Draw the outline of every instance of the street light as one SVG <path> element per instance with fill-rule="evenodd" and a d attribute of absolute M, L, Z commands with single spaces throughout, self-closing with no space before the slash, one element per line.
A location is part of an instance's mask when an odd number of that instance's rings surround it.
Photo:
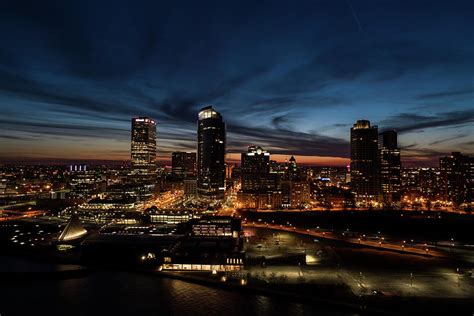
<path fill-rule="evenodd" d="M 456 269 L 456 270 L 458 278 L 457 277 L 458 282 L 457 283 L 458 287 L 460 287 L 460 281 L 461 281 L 459 268 Z"/>

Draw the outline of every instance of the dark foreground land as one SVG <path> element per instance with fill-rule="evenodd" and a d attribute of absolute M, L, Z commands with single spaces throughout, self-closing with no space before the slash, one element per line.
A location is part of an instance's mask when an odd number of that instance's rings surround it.
<path fill-rule="evenodd" d="M 314 285 L 308 284 L 300 286 L 289 284 L 272 284 L 272 290 L 257 289 L 253 286 L 241 287 L 235 285 L 227 286 L 204 277 L 193 275 L 165 275 L 141 271 L 128 271 L 123 269 L 94 267 L 90 268 L 50 263 L 40 260 L 1 256 L 1 270 L 10 269 L 15 266 L 16 270 L 29 269 L 30 275 L 37 274 L 32 279 L 20 278 L 18 280 L 8 279 L 0 283 L 1 305 L 2 315 L 46 314 L 51 315 L 127 315 L 131 313 L 139 315 L 244 315 L 385 315 L 408 314 L 471 315 L 474 307 L 471 300 L 451 298 L 440 299 L 409 297 L 364 297 L 352 299 L 337 297 L 332 300 L 320 299 Z M 66 276 L 60 271 L 82 271 L 79 273 L 70 273 Z M 62 274 L 64 277 L 51 277 L 55 274 Z M 291 295 L 282 295 L 283 290 Z"/>
<path fill-rule="evenodd" d="M 346 230 L 370 234 L 380 234 L 409 239 L 432 241 L 447 241 L 452 239 L 457 242 L 474 244 L 474 215 L 462 214 L 439 211 L 380 211 L 313 211 L 289 212 L 285 211 L 265 212 L 245 211 L 240 213 L 242 217 L 252 221 L 262 220 L 268 222 L 273 221 L 278 224 L 285 224 L 289 222 L 298 227 L 307 228 L 314 228 L 318 226 L 325 229 Z"/>
<path fill-rule="evenodd" d="M 221 275 L 214 276 L 209 273 L 159 273 L 156 266 L 141 266 L 119 258 L 127 258 L 126 248 L 122 248 L 112 262 L 105 263 L 84 261 L 79 246 L 73 251 L 59 254 L 55 248 L 39 243 L 33 247 L 19 246 L 3 235 L 0 263 L 0 314 L 5 315 L 45 314 L 54 315 L 127 315 L 131 313 L 145 315 L 243 315 L 314 315 L 405 314 L 470 315 L 474 314 L 474 279 L 466 273 L 473 263 L 458 256 L 442 259 L 373 249 L 331 240 L 316 240 L 306 235 L 258 228 L 246 230 L 248 263 L 243 271 L 224 282 L 220 280 Z M 389 223 L 400 217 L 393 214 L 380 215 L 377 221 L 366 223 L 366 214 L 307 214 L 253 213 L 244 215 L 257 220 L 264 216 L 272 216 L 264 220 L 289 221 L 297 225 L 343 228 L 350 224 L 351 230 L 379 227 L 387 234 L 391 231 Z M 49 233 L 59 229 L 58 225 L 28 220 L 21 230 L 29 238 L 37 239 L 26 231 L 26 226 Z M 453 217 L 445 220 L 462 232 L 470 219 Z M 14 233 L 23 222 L 18 221 L 14 227 L 5 227 Z M 431 238 L 450 234 L 444 231 L 431 234 Z M 420 219 L 430 230 L 431 218 Z M 456 249 L 452 252 L 470 253 L 469 249 Z M 237 281 L 243 278 L 247 281 L 244 286 Z M 462 262 L 463 271 L 456 270 Z"/>

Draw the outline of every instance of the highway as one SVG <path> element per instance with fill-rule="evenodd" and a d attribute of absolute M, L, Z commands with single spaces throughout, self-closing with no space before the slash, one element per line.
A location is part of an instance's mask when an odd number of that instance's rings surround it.
<path fill-rule="evenodd" d="M 365 238 L 356 238 L 343 236 L 334 232 L 318 230 L 300 229 L 290 224 L 288 225 L 280 225 L 268 223 L 250 222 L 243 221 L 243 227 L 267 228 L 281 231 L 297 233 L 320 238 L 339 241 L 372 248 L 410 254 L 441 258 L 447 258 L 448 255 L 432 246 L 424 244 L 413 244 L 415 243 L 408 244 L 403 241 L 399 243 L 390 242 L 386 241 L 383 237 L 377 241 L 369 240 Z"/>
<path fill-rule="evenodd" d="M 30 217 L 34 217 L 44 215 L 48 212 L 46 211 L 32 210 L 28 211 L 24 211 L 4 210 L 0 210 L 0 222 L 3 221 L 17 220 L 18 219 Z"/>
<path fill-rule="evenodd" d="M 474 288 L 474 278 L 450 265 L 448 260 L 437 260 L 433 257 L 413 255 L 407 256 L 401 252 L 383 251 L 378 251 L 368 247 L 356 249 L 350 245 L 332 245 L 321 238 L 321 242 L 313 242 L 314 236 L 308 234 L 294 233 L 294 228 L 287 231 L 269 229 L 265 224 L 264 228 L 246 227 L 246 249 L 247 256 L 253 259 L 264 258 L 265 264 L 256 261 L 247 265 L 245 271 L 250 274 L 252 278 L 269 282 L 276 278 L 286 277 L 286 283 L 314 285 L 345 284 L 355 296 L 372 296 L 376 290 L 378 295 L 385 296 L 437 298 L 471 298 Z M 295 254 L 306 255 L 306 264 L 299 264 L 299 258 Z"/>
<path fill-rule="evenodd" d="M 29 202 L 24 202 L 13 204 L 4 205 L 0 206 L 0 210 L 6 210 L 12 208 L 31 205 L 36 205 L 36 201 L 27 201 Z"/>

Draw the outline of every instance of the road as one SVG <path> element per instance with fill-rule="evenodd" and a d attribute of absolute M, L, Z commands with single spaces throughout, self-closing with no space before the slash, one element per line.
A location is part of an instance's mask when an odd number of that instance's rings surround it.
<path fill-rule="evenodd" d="M 17 207 L 24 206 L 32 205 L 36 205 L 36 201 L 27 201 L 29 202 L 25 202 L 19 203 L 6 205 L 0 206 L 0 210 L 5 210 Z"/>
<path fill-rule="evenodd" d="M 46 211 L 39 211 L 33 210 L 22 212 L 23 211 L 5 210 L 1 210 L 0 213 L 0 222 L 3 221 L 17 220 L 18 219 L 30 217 L 34 217 L 44 215 L 48 212 Z"/>
<path fill-rule="evenodd" d="M 357 238 L 342 236 L 332 232 L 319 230 L 315 231 L 307 229 L 300 229 L 291 225 L 287 226 L 267 223 L 249 222 L 244 221 L 242 226 L 246 227 L 267 228 L 281 231 L 292 232 L 320 238 L 345 242 L 349 243 L 378 249 L 410 254 L 421 255 L 430 257 L 445 258 L 449 256 L 445 253 L 425 244 L 407 244 L 403 242 L 398 244 L 386 241 L 383 238 L 378 241 L 374 241 L 361 238 Z"/>
<path fill-rule="evenodd" d="M 360 248 L 353 252 L 353 246 L 335 246 L 324 242 L 323 238 L 318 242 L 313 242 L 314 237 L 309 234 L 296 233 L 292 230 L 288 231 L 275 230 L 265 226 L 264 228 L 246 227 L 247 242 L 245 242 L 247 255 L 252 258 L 265 258 L 265 264 L 255 262 L 246 266 L 245 272 L 250 273 L 251 277 L 269 282 L 272 277 L 285 277 L 287 283 L 299 284 L 303 283 L 320 285 L 325 284 L 346 284 L 354 295 L 371 296 L 374 290 L 381 292 L 383 296 L 438 298 L 472 298 L 474 291 L 474 279 L 462 272 L 448 265 L 446 260 L 431 260 L 435 258 L 424 256 L 407 256 L 399 252 L 374 251 L 370 248 Z M 284 256 L 288 258 L 297 253 L 306 255 L 306 264 L 299 264 L 299 259 L 283 260 Z"/>

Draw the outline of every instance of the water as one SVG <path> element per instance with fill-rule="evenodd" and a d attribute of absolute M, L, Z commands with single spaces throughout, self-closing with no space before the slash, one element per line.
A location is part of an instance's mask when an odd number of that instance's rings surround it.
<path fill-rule="evenodd" d="M 1 316 L 20 315 L 138 315 L 316 315 L 342 315 L 336 311 L 328 310 L 320 306 L 310 305 L 287 301 L 282 299 L 250 294 L 239 291 L 224 290 L 170 279 L 119 271 L 100 270 L 84 278 L 63 280 L 40 280 L 33 282 L 0 281 L 0 312 Z M 37 263 L 30 263 L 25 260 L 8 257 L 0 257 L 0 272 L 10 271 L 13 266 L 15 271 L 27 268 L 36 271 L 47 271 L 53 269 L 64 269 L 64 266 L 48 265 Z"/>

